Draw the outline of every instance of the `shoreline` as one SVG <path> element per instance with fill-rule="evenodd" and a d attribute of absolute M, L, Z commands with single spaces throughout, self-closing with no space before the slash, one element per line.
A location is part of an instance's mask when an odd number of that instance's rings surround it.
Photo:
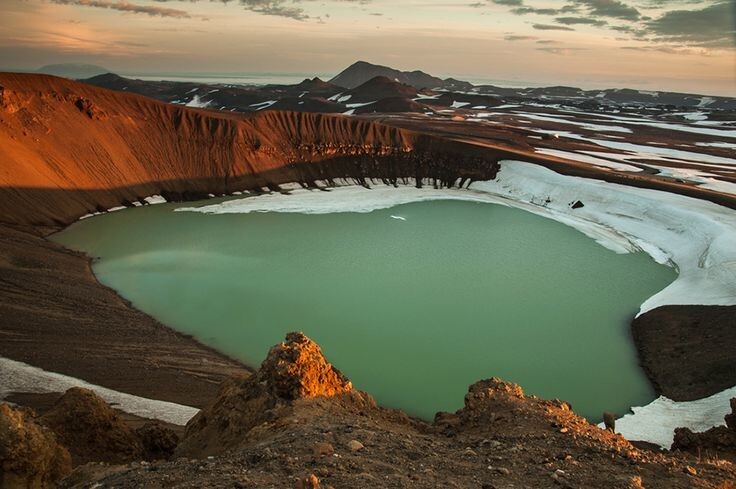
<path fill-rule="evenodd" d="M 641 306 L 639 316 L 658 307 L 670 305 L 736 305 L 736 250 L 728 245 L 736 241 L 736 215 L 730 209 L 708 202 L 662 191 L 636 188 L 595 179 L 564 175 L 533 163 L 502 159 L 497 177 L 492 180 L 473 182 L 463 189 L 414 188 L 414 180 L 408 179 L 407 186 L 398 186 L 400 195 L 392 185 L 378 184 L 368 189 L 343 181 L 328 189 L 327 195 L 312 190 L 298 189 L 300 198 L 291 194 L 276 193 L 257 195 L 210 205 L 177 208 L 173 212 L 197 212 L 205 214 L 264 212 L 290 212 L 312 214 L 340 212 L 368 212 L 407 203 L 429 200 L 458 200 L 499 204 L 524 210 L 575 228 L 604 247 L 617 253 L 643 251 L 658 263 L 675 268 L 679 275 L 672 284 L 648 299 Z M 584 204 L 582 208 L 572 208 L 576 200 Z M 345 194 L 330 201 L 328 194 Z"/>
<path fill-rule="evenodd" d="M 539 192 L 538 186 L 529 185 L 530 169 L 533 177 L 559 189 L 562 185 L 553 178 L 557 178 L 570 181 L 579 180 L 586 180 L 593 185 L 600 184 L 612 186 L 603 182 L 561 175 L 534 164 L 519 162 L 501 162 L 501 169 L 498 179 L 509 195 L 504 196 L 491 187 L 499 185 L 497 181 L 473 182 L 470 190 L 422 189 L 407 187 L 399 198 L 387 202 L 380 199 L 366 200 L 351 198 L 347 208 L 345 200 L 337 203 L 341 212 L 369 212 L 373 210 L 421 200 L 452 199 L 488 202 L 520 208 L 558 221 L 573 227 L 594 239 L 603 246 L 616 252 L 645 251 L 658 262 L 673 265 L 678 269 L 678 277 L 673 284 L 682 278 L 682 269 L 689 269 L 677 265 L 666 252 L 653 243 L 648 243 L 640 237 L 625 233 L 606 225 L 605 222 L 593 222 L 570 214 L 579 211 L 572 209 L 566 199 L 561 200 L 567 207 L 567 214 L 554 206 L 555 199 L 550 202 L 536 203 L 534 194 L 528 203 L 514 199 L 514 192 L 508 190 L 509 186 L 506 182 L 513 179 L 513 173 L 520 173 L 525 179 L 523 189 L 531 188 Z M 217 204 L 206 205 L 195 208 L 180 207 L 175 210 L 181 212 L 192 211 L 216 214 L 226 212 L 261 212 L 265 211 L 318 213 L 335 212 L 335 203 L 330 203 L 328 196 L 316 190 L 316 199 L 310 199 L 309 193 L 303 193 L 302 198 L 296 201 L 284 202 L 289 196 L 277 193 L 249 196 L 243 199 L 236 199 Z M 657 407 L 663 405 L 664 401 L 674 402 L 662 396 L 644 407 L 631 407 L 634 411 L 650 418 L 647 423 L 652 424 L 651 419 L 657 417 Z M 634 436 L 634 427 L 642 425 L 640 418 L 627 413 L 624 417 L 627 434 L 635 439 L 643 438 Z M 693 427 L 722 424 L 722 413 L 717 409 L 711 411 L 718 413 L 707 420 L 697 419 L 691 423 Z M 653 377 L 653 373 L 642 364 L 642 368 L 657 392 L 661 394 L 661 385 Z M 642 432 L 656 432 L 653 439 L 644 441 L 662 442 L 661 426 L 658 433 L 656 429 Z M 381 189 L 378 185 L 371 190 L 352 185 L 355 192 L 374 192 Z M 634 344 L 641 361 L 642 353 L 641 340 L 635 336 Z M 658 307 L 668 304 L 664 300 L 661 304 L 641 311 L 639 316 Z M 336 186 L 330 192 L 350 191 L 348 187 Z M 663 192 L 634 189 L 636 193 L 657 192 L 657 197 L 662 197 Z M 297 185 L 285 186 L 282 190 L 299 190 Z M 710 395 L 714 400 L 720 400 L 719 391 Z M 519 172 L 510 172 L 510 167 L 518 167 L 523 170 Z M 575 190 L 577 196 L 586 193 L 576 186 Z M 677 424 L 670 416 L 664 423 Z M 676 256 L 679 261 L 687 257 L 687 253 Z M 389 193 L 395 189 L 391 186 L 384 186 Z M 693 200 L 682 196 L 675 196 L 675 200 L 684 199 Z M 591 206 L 591 200 L 586 200 L 588 210 Z M 659 296 L 663 291 L 669 289 L 671 285 L 653 297 Z M 667 418 L 666 414 L 660 413 L 660 418 Z M 651 297 L 644 304 L 652 302 Z M 310 202 L 317 207 L 309 207 Z M 539 194 L 535 198 L 539 202 Z M 676 298 L 677 294 L 669 296 Z M 290 198 L 297 199 L 298 195 Z"/>
<path fill-rule="evenodd" d="M 173 330 L 134 308 L 114 291 L 98 282 L 91 270 L 90 257 L 57 244 L 43 237 L 50 229 L 0 226 L 0 265 L 3 275 L 0 285 L 0 315 L 3 319 L 0 329 L 0 357 L 23 363 L 42 370 L 71 377 L 110 389 L 141 397 L 201 408 L 216 396 L 221 382 L 232 375 L 249 374 L 252 370 L 188 336 Z"/>

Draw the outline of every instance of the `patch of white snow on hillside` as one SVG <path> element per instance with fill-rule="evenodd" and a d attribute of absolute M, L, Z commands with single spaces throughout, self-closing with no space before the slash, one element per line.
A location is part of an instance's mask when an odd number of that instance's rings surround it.
<path fill-rule="evenodd" d="M 340 103 L 346 102 L 348 100 L 353 96 L 351 95 L 344 95 L 340 93 L 328 98 L 328 100 L 333 101 Z"/>
<path fill-rule="evenodd" d="M 466 106 L 470 104 L 470 102 L 465 102 L 453 101 L 451 108 L 461 108 Z"/>
<path fill-rule="evenodd" d="M 719 179 L 717 175 L 699 169 L 666 167 L 650 165 L 653 168 L 659 170 L 659 174 L 676 178 L 696 184 L 700 187 L 705 188 L 719 192 L 736 195 L 736 183 L 726 181 Z"/>
<path fill-rule="evenodd" d="M 705 112 L 686 112 L 684 113 L 676 113 L 671 115 L 680 115 L 687 120 L 692 121 L 701 121 L 709 119 Z"/>
<path fill-rule="evenodd" d="M 631 129 L 619 126 L 603 125 L 558 118 L 559 117 L 541 115 L 524 112 L 515 112 L 514 114 L 528 118 L 542 121 L 573 125 L 592 131 L 603 132 L 613 132 L 632 133 Z"/>
<path fill-rule="evenodd" d="M 412 100 L 415 100 L 413 101 L 429 100 L 433 100 L 438 99 L 441 95 L 442 94 L 438 94 L 428 95 L 420 94 Z"/>
<path fill-rule="evenodd" d="M 707 147 L 723 148 L 728 149 L 736 149 L 736 143 L 720 142 L 696 142 L 695 144 L 696 146 Z"/>
<path fill-rule="evenodd" d="M 266 101 L 249 105 L 249 107 L 251 107 L 258 111 L 265 109 L 273 105 L 278 101 L 276 100 L 268 100 L 270 101 Z"/>
<path fill-rule="evenodd" d="M 179 404 L 145 398 L 117 391 L 92 384 L 76 378 L 53 372 L 48 371 L 20 362 L 0 357 L 0 401 L 15 392 L 26 393 L 37 393 L 64 392 L 73 387 L 81 387 L 92 390 L 113 407 L 134 415 L 151 419 L 156 419 L 178 425 L 184 425 L 198 412 L 196 408 Z"/>
<path fill-rule="evenodd" d="M 643 169 L 634 166 L 616 162 L 601 158 L 584 154 L 547 148 L 536 148 L 535 152 L 542 154 L 559 157 L 571 160 L 590 164 L 601 167 L 606 167 L 620 171 L 635 172 L 639 172 Z M 601 155 L 605 155 L 605 153 L 598 153 Z M 617 155 L 613 154 L 611 155 L 614 157 Z"/>
<path fill-rule="evenodd" d="M 146 197 L 143 199 L 147 204 L 152 205 L 159 204 L 167 202 L 165 198 L 160 195 L 153 195 L 151 196 Z"/>
<path fill-rule="evenodd" d="M 345 107 L 351 109 L 352 109 L 369 105 L 376 103 L 376 101 L 370 101 L 372 102 L 358 103 L 346 104 Z"/>
<path fill-rule="evenodd" d="M 677 402 L 662 396 L 645 406 L 632 408 L 633 414 L 627 414 L 616 421 L 616 430 L 628 439 L 646 441 L 657 444 L 664 448 L 669 449 L 673 441 L 674 429 L 680 427 L 686 427 L 695 432 L 705 431 L 715 426 L 725 425 L 724 416 L 730 412 L 729 400 L 736 396 L 736 386 L 706 398 L 693 401 Z"/>
<path fill-rule="evenodd" d="M 205 108 L 209 106 L 210 102 L 208 101 L 203 101 L 199 95 L 195 94 L 192 99 L 192 100 L 186 103 L 185 106 L 189 107 L 200 108 Z"/>
<path fill-rule="evenodd" d="M 729 165 L 736 165 L 736 159 L 721 157 L 703 153 L 699 153 L 674 149 L 665 147 L 643 145 L 619 141 L 614 141 L 588 137 L 567 131 L 560 131 L 540 129 L 530 129 L 537 133 L 554 135 L 556 137 L 564 137 L 593 143 L 607 148 L 620 150 L 628 152 L 637 158 L 646 159 L 661 159 L 676 160 L 688 162 L 698 162 Z"/>

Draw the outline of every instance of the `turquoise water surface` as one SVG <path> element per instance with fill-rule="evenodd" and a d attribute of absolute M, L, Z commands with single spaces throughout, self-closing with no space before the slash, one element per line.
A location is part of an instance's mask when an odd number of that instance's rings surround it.
<path fill-rule="evenodd" d="M 623 413 L 656 397 L 639 367 L 628 324 L 642 302 L 675 279 L 675 271 L 657 264 L 646 254 L 616 255 L 574 229 L 524 211 L 491 204 L 451 201 L 433 201 L 402 205 L 365 214 L 349 213 L 315 215 L 270 213 L 210 215 L 174 211 L 175 203 L 125 210 L 81 221 L 55 236 L 54 240 L 97 257 L 93 269 L 100 281 L 113 288 L 139 308 L 168 325 L 253 366 L 260 364 L 270 346 L 282 340 L 287 331 L 302 330 L 321 345 L 327 357 L 362 389 L 371 393 L 384 405 L 401 408 L 414 415 L 431 418 L 436 411 L 458 409 L 469 384 L 492 375 L 519 383 L 528 394 L 568 400 L 580 414 L 597 421 L 604 410 Z"/>

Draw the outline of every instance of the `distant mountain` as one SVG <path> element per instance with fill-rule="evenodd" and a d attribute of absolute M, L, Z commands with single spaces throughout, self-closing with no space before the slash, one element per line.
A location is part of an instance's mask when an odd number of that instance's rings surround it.
<path fill-rule="evenodd" d="M 307 78 L 298 84 L 294 85 L 284 85 L 270 84 L 260 88 L 267 91 L 282 92 L 288 95 L 301 96 L 309 95 L 311 97 L 322 97 L 327 98 L 344 91 L 344 88 L 322 80 L 318 76 L 311 79 Z"/>
<path fill-rule="evenodd" d="M 376 76 L 357 87 L 347 91 L 339 95 L 340 102 L 360 102 L 375 101 L 386 98 L 393 97 L 397 97 L 412 98 L 417 97 L 418 91 L 414 86 L 407 84 L 395 81 L 384 76 Z"/>
<path fill-rule="evenodd" d="M 469 90 L 474 86 L 470 83 L 449 78 L 444 80 L 421 71 L 410 71 L 412 72 L 401 71 L 388 67 L 369 63 L 364 61 L 358 61 L 330 80 L 330 83 L 351 89 L 359 86 L 376 77 L 381 76 L 419 89 L 426 88 L 439 88 L 451 90 Z"/>
<path fill-rule="evenodd" d="M 46 65 L 38 69 L 37 72 L 40 73 L 58 76 L 71 79 L 85 79 L 110 72 L 110 70 L 96 65 L 88 64 L 80 64 L 69 63 L 65 64 L 56 64 Z"/>

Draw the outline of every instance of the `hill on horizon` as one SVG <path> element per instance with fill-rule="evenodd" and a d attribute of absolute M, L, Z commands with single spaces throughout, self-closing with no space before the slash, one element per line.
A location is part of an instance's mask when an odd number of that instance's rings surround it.
<path fill-rule="evenodd" d="M 90 78 L 107 73 L 111 73 L 111 70 L 94 64 L 74 63 L 63 63 L 61 64 L 53 64 L 45 65 L 35 71 L 38 73 L 53 75 L 76 80 Z"/>
<path fill-rule="evenodd" d="M 378 65 L 363 61 L 357 61 L 328 81 L 331 83 L 350 89 L 355 88 L 377 77 L 384 77 L 406 85 L 410 85 L 417 89 L 430 88 L 439 88 L 461 90 L 469 90 L 473 85 L 467 82 L 456 80 L 449 78 L 444 80 L 419 70 L 411 71 L 402 71 L 386 66 Z"/>

